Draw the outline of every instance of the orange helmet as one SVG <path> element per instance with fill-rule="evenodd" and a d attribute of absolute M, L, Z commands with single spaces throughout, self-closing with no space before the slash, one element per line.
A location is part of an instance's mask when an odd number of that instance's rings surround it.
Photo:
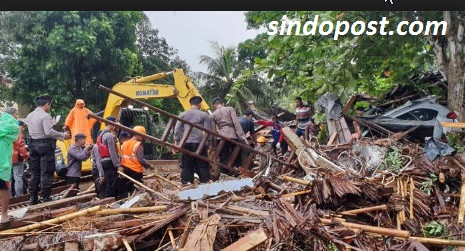
<path fill-rule="evenodd" d="M 143 134 L 146 134 L 146 129 L 142 126 L 135 126 L 133 129 L 133 130 Z"/>
<path fill-rule="evenodd" d="M 260 143 L 266 143 L 267 141 L 265 137 L 263 136 L 261 136 L 257 138 L 257 142 Z"/>

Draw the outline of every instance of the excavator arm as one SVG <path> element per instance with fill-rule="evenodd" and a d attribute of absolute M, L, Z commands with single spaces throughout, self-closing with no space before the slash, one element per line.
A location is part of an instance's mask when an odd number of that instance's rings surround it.
<path fill-rule="evenodd" d="M 114 85 L 112 89 L 118 92 L 123 93 L 128 96 L 135 99 L 143 100 L 165 98 L 177 98 L 185 110 L 191 109 L 189 101 L 193 96 L 201 96 L 198 90 L 192 82 L 184 73 L 182 69 L 174 69 L 173 71 L 158 73 L 150 76 L 133 78 L 125 82 L 121 82 Z M 119 118 L 121 108 L 126 105 L 124 99 L 113 94 L 109 94 L 103 117 L 112 116 Z M 163 79 L 169 76 L 173 76 L 174 80 L 174 85 L 162 84 L 154 84 L 153 81 Z M 210 113 L 210 107 L 204 99 L 200 105 L 200 109 Z M 104 125 L 103 123 L 100 128 L 103 129 Z"/>

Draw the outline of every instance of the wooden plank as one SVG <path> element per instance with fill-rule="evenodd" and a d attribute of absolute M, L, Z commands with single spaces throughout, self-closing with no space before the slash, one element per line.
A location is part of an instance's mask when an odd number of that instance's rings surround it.
<path fill-rule="evenodd" d="M 94 207 L 77 212 L 61 217 L 56 218 L 40 222 L 35 223 L 27 226 L 13 229 L 5 230 L 0 232 L 0 235 L 7 235 L 15 233 L 22 233 L 53 225 L 62 223 L 68 220 L 71 220 L 82 216 L 86 216 L 101 210 L 102 206 L 99 205 Z"/>
<path fill-rule="evenodd" d="M 136 237 L 134 241 L 135 243 L 140 241 L 147 237 L 153 233 L 164 227 L 180 217 L 186 214 L 190 209 L 190 205 L 185 204 L 173 213 L 173 215 L 168 218 L 161 223 L 154 226 L 140 235 Z"/>
<path fill-rule="evenodd" d="M 117 214 L 134 213 L 146 213 L 163 211 L 167 209 L 167 206 L 154 206 L 150 207 L 144 207 L 126 208 L 106 209 L 104 209 L 96 213 L 96 215 L 113 215 Z"/>
<path fill-rule="evenodd" d="M 266 234 L 263 229 L 264 228 L 260 228 L 247 234 L 247 235 L 243 237 L 237 241 L 233 243 L 224 249 L 222 250 L 225 251 L 246 251 L 251 250 L 262 243 L 268 239 L 267 235 Z"/>
<path fill-rule="evenodd" d="M 18 196 L 11 198 L 10 199 L 10 205 L 8 206 L 12 207 L 17 206 L 14 204 L 18 204 L 24 202 L 29 202 L 30 196 L 29 194 L 25 194 L 25 195 Z M 51 193 L 51 195 L 55 195 L 60 193 L 70 188 L 72 186 L 70 185 L 64 185 L 66 186 L 61 186 L 52 188 Z"/>
<path fill-rule="evenodd" d="M 163 141 L 166 141 L 172 129 L 175 125 L 176 121 L 171 118 L 168 121 L 168 122 L 163 133 L 161 138 L 159 138 Z"/>
<path fill-rule="evenodd" d="M 64 199 L 59 199 L 61 200 L 47 202 L 32 206 L 28 207 L 28 212 L 31 212 L 41 210 L 48 208 L 53 208 L 66 206 L 64 205 L 69 204 L 75 203 L 81 201 L 88 201 L 92 199 L 96 196 L 96 193 L 91 193 L 89 194 L 85 194 L 85 195 L 68 198 Z"/>
<path fill-rule="evenodd" d="M 351 95 L 348 100 L 344 106 L 342 110 L 342 113 L 347 113 L 351 107 L 352 107 L 355 102 L 356 98 L 356 95 Z"/>
<path fill-rule="evenodd" d="M 458 128 L 465 128 L 465 123 L 463 122 L 440 122 L 440 123 L 443 127 Z"/>
<path fill-rule="evenodd" d="M 111 197 L 103 199 L 89 202 L 64 208 L 56 209 L 50 212 L 50 217 L 48 217 L 41 212 L 36 214 L 28 215 L 22 218 L 13 220 L 8 228 L 16 228 L 28 225 L 32 222 L 38 222 L 46 220 L 50 218 L 55 218 L 67 215 L 68 214 L 76 212 L 83 209 L 99 205 L 104 205 L 115 201 L 115 197 Z M 1 230 L 5 230 L 6 229 L 0 229 Z"/>
<path fill-rule="evenodd" d="M 327 143 L 327 145 L 333 145 L 335 142 L 337 138 L 338 134 L 335 132 L 333 132 L 330 137 Z"/>
<path fill-rule="evenodd" d="M 462 184 L 461 185 L 461 189 L 458 215 L 458 226 L 460 227 L 464 226 L 463 225 L 465 210 L 465 174 L 462 174 L 461 177 Z"/>

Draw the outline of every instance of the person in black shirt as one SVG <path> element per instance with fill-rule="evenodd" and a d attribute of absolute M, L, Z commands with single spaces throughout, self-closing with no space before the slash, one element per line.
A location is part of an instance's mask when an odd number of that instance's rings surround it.
<path fill-rule="evenodd" d="M 238 118 L 238 120 L 245 134 L 248 141 L 248 145 L 252 147 L 253 149 L 254 145 L 255 140 L 256 142 L 255 131 L 255 127 L 253 119 L 253 111 L 249 109 L 248 109 L 244 112 L 243 116 Z M 245 158 L 249 156 L 250 152 L 248 151 L 241 150 L 238 156 L 237 160 L 243 163 L 245 159 Z"/>

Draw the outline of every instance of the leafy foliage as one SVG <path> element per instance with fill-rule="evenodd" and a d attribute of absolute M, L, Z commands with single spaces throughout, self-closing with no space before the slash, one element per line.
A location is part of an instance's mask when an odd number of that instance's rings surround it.
<path fill-rule="evenodd" d="M 455 133 L 449 133 L 448 136 L 448 144 L 454 148 L 456 149 L 457 153 L 461 153 L 465 152 L 465 145 L 463 135 L 459 133 L 453 132 Z"/>
<path fill-rule="evenodd" d="M 435 184 L 438 180 L 438 176 L 435 174 L 431 173 L 430 175 L 430 179 L 421 183 L 421 185 L 420 189 L 429 195 L 431 195 L 433 188 Z"/>
<path fill-rule="evenodd" d="M 343 99 L 356 92 L 364 92 L 374 95 L 379 95 L 398 83 L 407 82 L 409 77 L 414 73 L 429 69 L 434 61 L 434 54 L 424 39 L 419 36 L 383 36 L 378 34 L 371 36 L 364 35 L 360 36 L 347 35 L 334 41 L 332 36 L 324 36 L 316 34 L 311 36 L 257 36 L 256 41 L 265 46 L 266 57 L 260 56 L 255 57 L 256 71 L 266 73 L 268 77 L 283 79 L 282 87 L 288 87 L 287 91 L 288 95 L 282 97 L 290 105 L 292 97 L 298 95 L 314 103 L 321 95 L 327 92 L 334 92 Z M 335 22 L 342 20 L 350 22 L 376 20 L 384 16 L 392 23 L 402 20 L 414 19 L 413 12 L 344 12 L 336 11 L 314 12 L 305 11 L 267 12 L 252 11 L 245 13 L 249 28 L 267 27 L 269 21 L 280 20 L 285 13 L 290 20 L 299 21 L 303 24 L 307 21 L 314 21 L 315 15 L 319 15 L 319 23 L 327 20 Z M 390 75 L 386 78 L 381 75 L 384 69 L 389 69 Z"/>
<path fill-rule="evenodd" d="M 61 12 L 49 11 L 41 11 L 39 12 L 12 12 L 7 15 L 7 21 L 15 23 L 15 28 L 10 30 L 12 38 L 18 47 L 16 55 L 8 65 L 8 71 L 15 82 L 12 91 L 15 98 L 22 104 L 32 105 L 32 101 L 35 96 L 46 93 L 54 96 L 55 109 L 62 113 L 73 107 L 75 98 L 84 98 L 92 110 L 103 106 L 104 100 L 97 89 L 99 84 L 110 87 L 124 78 L 141 72 L 142 68 L 137 58 L 136 35 L 136 26 L 141 18 L 141 12 L 71 11 Z"/>
<path fill-rule="evenodd" d="M 231 105 L 241 112 L 245 108 L 248 101 L 260 101 L 264 103 L 270 104 L 270 99 L 266 99 L 272 91 L 266 83 L 264 79 L 250 70 L 244 68 L 250 61 L 250 56 L 244 47 L 241 51 L 241 59 L 246 63 L 244 64 L 239 59 L 238 53 L 235 47 L 227 47 L 221 46 L 216 42 L 211 42 L 213 56 L 205 55 L 201 55 L 200 63 L 207 65 L 208 73 L 200 73 L 199 78 L 204 83 L 201 87 L 201 92 L 203 97 L 209 100 L 215 97 L 219 97 L 225 99 L 227 105 Z"/>
<path fill-rule="evenodd" d="M 402 157 L 400 149 L 397 147 L 393 146 L 386 154 L 383 162 L 380 166 L 380 170 L 396 173 L 403 167 L 403 157 Z"/>
<path fill-rule="evenodd" d="M 424 232 L 425 237 L 431 238 L 432 237 L 438 237 L 443 236 L 447 234 L 448 230 L 447 226 L 440 223 L 436 221 L 433 221 L 426 224 L 423 229 L 423 234 Z"/>

